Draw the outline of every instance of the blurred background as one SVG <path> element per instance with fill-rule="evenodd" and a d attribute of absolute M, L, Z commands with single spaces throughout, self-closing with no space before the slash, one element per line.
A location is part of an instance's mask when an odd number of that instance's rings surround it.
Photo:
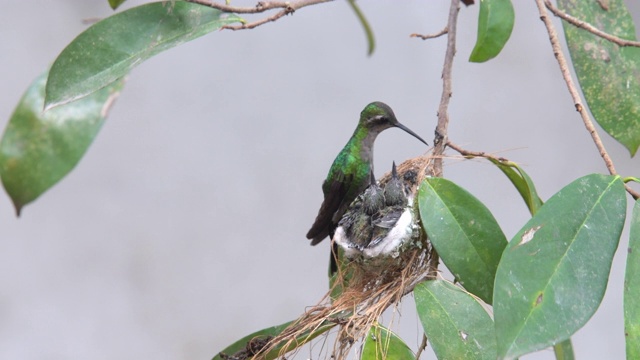
<path fill-rule="evenodd" d="M 16 217 L 8 196 L 0 202 L 0 359 L 209 359 L 226 346 L 253 331 L 294 319 L 327 291 L 328 240 L 313 248 L 305 237 L 322 201 L 321 184 L 334 158 L 353 132 L 361 109 L 374 99 L 389 103 L 400 121 L 433 144 L 446 38 L 424 41 L 408 37 L 412 33 L 436 33 L 445 26 L 449 1 L 359 1 L 374 30 L 378 46 L 373 56 L 367 58 L 364 32 L 345 1 L 305 8 L 279 21 L 248 31 L 219 31 L 156 56 L 136 68 L 99 136 L 73 172 Z M 581 175 L 606 170 L 568 95 L 534 2 L 514 1 L 517 22 L 510 40 L 499 57 L 481 65 L 467 62 L 476 39 L 478 6 L 463 7 L 460 12 L 449 129 L 450 139 L 468 149 L 498 154 L 524 165 L 544 200 Z M 112 15 L 106 0 L 0 1 L 0 127 L 5 125 L 26 88 L 85 27 L 82 20 Z M 489 207 L 510 239 L 530 216 L 516 191 L 497 169 L 481 160 L 462 161 L 449 149 L 444 175 L 467 189 Z M 572 338 L 578 359 L 624 359 L 622 291 L 628 233 L 625 229 L 614 263 L 605 300 L 591 321 Z M 384 132 L 375 143 L 376 177 L 390 170 L 391 164 L 425 153 L 424 145 L 397 129 Z M 393 318 L 395 330 L 416 350 L 422 335 L 410 295 Z M 624 148 L 601 131 L 604 142 L 622 176 L 638 175 L 638 159 L 632 160 Z M 553 351 L 545 350 L 524 359 L 553 359 Z M 640 3 L 627 2 L 638 23 Z M 122 5 L 124 9 L 144 3 L 131 0 Z M 234 5 L 253 5 L 256 1 L 233 1 Z"/>

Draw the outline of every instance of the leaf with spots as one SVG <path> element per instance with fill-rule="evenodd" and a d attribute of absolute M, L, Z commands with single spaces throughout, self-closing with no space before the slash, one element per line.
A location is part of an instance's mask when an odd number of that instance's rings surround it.
<path fill-rule="evenodd" d="M 613 256 L 617 247 L 626 216 L 626 201 L 624 187 L 620 177 L 592 174 L 576 180 L 551 197 L 532 218 L 513 238 L 504 252 L 496 274 L 494 290 L 494 310 L 498 355 L 502 359 L 510 359 L 554 345 L 568 338 L 586 323 L 599 306 L 605 291 Z"/>
<path fill-rule="evenodd" d="M 31 202 L 59 181 L 73 169 L 85 153 L 100 129 L 110 109 L 118 95 L 124 83 L 122 79 L 84 98 L 47 111 L 43 111 L 45 85 L 47 77 L 46 72 L 34 81 L 23 96 L 11 117 L 0 142 L 0 175 L 5 189 L 13 201 L 18 216 L 23 206 Z"/>
<path fill-rule="evenodd" d="M 120 12 L 93 25 L 79 35 L 65 48 L 52 65 L 46 87 L 45 108 L 51 108 L 81 98 L 106 86 L 127 74 L 132 68 L 156 54 L 219 29 L 225 25 L 241 21 L 239 17 L 209 7 L 183 1 L 163 1 L 143 5 Z"/>
<path fill-rule="evenodd" d="M 421 185 L 418 195 L 418 203 L 421 222 L 431 242 L 446 266 L 466 289 L 490 304 L 492 300 L 495 273 L 503 251 L 507 244 L 506 238 L 497 222 L 489 210 L 475 197 L 449 180 L 434 177 L 425 179 Z"/>
<path fill-rule="evenodd" d="M 492 360 L 496 359 L 496 347 L 493 321 L 480 303 L 471 295 L 460 288 L 446 281 L 440 280 L 429 280 L 416 286 L 414 293 L 417 311 L 426 335 L 433 348 L 438 359 L 483 359 Z"/>
<path fill-rule="evenodd" d="M 605 131 L 628 149 L 632 156 L 636 153 L 640 142 L 640 47 L 621 47 L 568 23 L 563 22 L 566 39 L 575 70 L 584 96 L 595 119 Z M 597 1 L 558 0 L 558 6 L 570 15 L 591 24 L 603 31 L 627 40 L 636 40 L 635 27 L 631 16 L 625 6 L 623 0 L 608 0 L 607 10 Z"/>
<path fill-rule="evenodd" d="M 624 288 L 624 313 L 625 327 L 626 351 L 628 359 L 640 359 L 640 199 L 635 203 L 630 224 L 630 237 L 627 255 L 627 259 Z"/>

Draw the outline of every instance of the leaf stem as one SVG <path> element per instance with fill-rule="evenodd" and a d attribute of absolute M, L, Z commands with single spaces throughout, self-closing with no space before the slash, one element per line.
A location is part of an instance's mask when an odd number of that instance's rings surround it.
<path fill-rule="evenodd" d="M 557 360 L 574 360 L 575 358 L 571 341 L 570 337 L 569 339 L 563 341 L 559 343 L 554 345 L 554 350 L 555 356 Z"/>
<path fill-rule="evenodd" d="M 420 360 L 419 359 L 423 351 L 426 349 L 427 345 L 427 337 L 425 333 L 423 333 L 423 335 L 422 340 L 415 357 L 416 360 Z"/>

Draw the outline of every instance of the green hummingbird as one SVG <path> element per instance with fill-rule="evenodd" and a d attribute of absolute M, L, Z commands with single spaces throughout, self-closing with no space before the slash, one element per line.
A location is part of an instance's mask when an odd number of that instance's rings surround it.
<path fill-rule="evenodd" d="M 338 223 L 349 205 L 368 186 L 370 175 L 373 170 L 373 145 L 378 134 L 391 127 L 397 127 L 412 135 L 426 145 L 428 145 L 422 138 L 397 120 L 393 111 L 389 106 L 381 102 L 374 102 L 369 104 L 362 110 L 358 124 L 353 134 L 347 143 L 335 159 L 322 186 L 324 199 L 314 223 L 306 235 L 307 238 L 312 240 L 310 245 L 316 245 L 328 236 L 333 236 Z"/>

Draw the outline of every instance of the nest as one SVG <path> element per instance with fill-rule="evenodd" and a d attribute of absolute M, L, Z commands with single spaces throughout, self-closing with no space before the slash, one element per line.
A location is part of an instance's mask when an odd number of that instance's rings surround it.
<path fill-rule="evenodd" d="M 275 356 L 283 357 L 288 352 L 293 350 L 333 327 L 337 327 L 337 337 L 332 350 L 331 357 L 340 360 L 345 358 L 355 343 L 364 338 L 386 309 L 392 306 L 397 306 L 403 296 L 411 292 L 416 285 L 427 278 L 435 277 L 438 259 L 429 242 L 421 226 L 415 226 L 414 237 L 411 246 L 403 248 L 396 256 L 383 258 L 343 260 L 335 277 L 331 289 L 317 305 L 313 306 L 277 336 L 262 340 L 260 349 L 252 349 L 249 356 L 258 359 Z M 426 175 L 428 166 L 432 158 L 425 156 L 409 159 L 398 166 L 398 174 L 403 180 L 410 194 L 415 195 L 419 184 Z M 390 180 L 390 174 L 386 174 L 380 181 L 383 185 Z M 413 196 L 414 209 L 417 209 L 417 197 Z"/>

